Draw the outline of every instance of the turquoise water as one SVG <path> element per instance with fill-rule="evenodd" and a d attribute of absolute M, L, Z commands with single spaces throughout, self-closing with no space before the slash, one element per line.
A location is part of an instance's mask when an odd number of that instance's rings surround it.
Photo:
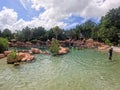
<path fill-rule="evenodd" d="M 111 61 L 108 60 L 108 57 L 107 52 L 101 52 L 93 50 L 71 50 L 70 53 L 66 54 L 67 55 L 58 56 L 54 57 L 50 55 L 39 55 L 41 54 L 35 55 L 36 59 L 36 61 L 31 63 L 21 63 L 20 66 L 14 67 L 16 66 L 6 64 L 6 60 L 5 58 L 0 60 L 0 90 L 119 90 L 120 88 L 120 54 L 114 53 L 113 56 L 113 60 Z"/>

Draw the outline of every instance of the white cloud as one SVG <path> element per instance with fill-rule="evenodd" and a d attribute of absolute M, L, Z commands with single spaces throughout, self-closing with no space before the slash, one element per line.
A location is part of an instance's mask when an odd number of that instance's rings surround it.
<path fill-rule="evenodd" d="M 63 19 L 67 18 L 71 15 L 75 15 L 84 17 L 85 19 L 92 18 L 96 18 L 100 19 L 102 15 L 103 17 L 110 9 L 115 8 L 119 6 L 120 6 L 120 0 L 114 0 L 116 1 L 112 0 L 31 0 L 32 4 L 32 8 L 33 8 L 37 10 L 41 9 L 39 8 L 42 7 L 43 7 L 47 10 L 43 13 L 39 16 L 39 17 L 44 20 L 52 20 L 57 22 Z"/>
<path fill-rule="evenodd" d="M 21 19 L 17 21 L 17 11 L 16 13 L 13 9 L 9 9 L 4 7 L 0 13 L 0 29 L 8 28 L 12 30 L 21 29 L 27 26 L 32 27 L 30 28 L 41 26 L 46 27 L 44 28 L 48 29 L 55 26 L 61 26 L 59 27 L 64 28 L 71 27 L 77 24 L 76 22 L 70 25 L 61 21 L 64 19 L 66 19 L 72 15 L 76 16 L 75 15 L 85 18 L 85 20 L 83 20 L 83 22 L 89 18 L 94 18 L 99 19 L 106 14 L 109 10 L 113 8 L 118 8 L 116 7 L 120 6 L 120 0 L 20 0 L 21 3 L 25 9 L 29 11 L 29 10 L 27 9 L 32 8 L 38 11 L 42 6 L 45 10 L 45 11 L 37 17 L 32 19 L 31 21 L 25 21 L 22 19 Z"/>
<path fill-rule="evenodd" d="M 0 29 L 2 30 L 6 28 L 8 28 L 12 29 L 12 26 L 15 22 L 16 24 L 17 18 L 17 14 L 13 9 L 9 9 L 5 7 L 3 7 L 3 8 L 0 12 Z"/>

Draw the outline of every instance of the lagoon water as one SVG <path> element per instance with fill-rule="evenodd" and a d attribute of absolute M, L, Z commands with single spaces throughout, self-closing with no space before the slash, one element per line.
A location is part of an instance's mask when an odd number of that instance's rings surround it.
<path fill-rule="evenodd" d="M 114 53 L 113 56 L 113 60 L 111 61 L 108 60 L 108 57 L 107 52 L 102 52 L 94 50 L 89 49 L 91 50 L 85 49 L 87 50 L 71 50 L 70 53 L 66 54 L 67 55 L 58 56 L 54 57 L 50 55 L 41 55 L 39 54 L 35 55 L 36 59 L 36 61 L 31 63 L 21 63 L 20 66 L 15 67 L 15 66 L 7 64 L 6 63 L 6 58 L 0 60 L 0 90 L 119 90 L 120 88 L 120 54 Z"/>

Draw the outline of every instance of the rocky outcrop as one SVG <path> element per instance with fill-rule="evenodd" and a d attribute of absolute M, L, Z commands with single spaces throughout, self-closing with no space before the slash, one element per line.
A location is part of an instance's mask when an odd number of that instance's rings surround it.
<path fill-rule="evenodd" d="M 61 47 L 59 47 L 60 49 L 58 53 L 60 55 L 65 54 L 69 52 L 69 48 Z"/>
<path fill-rule="evenodd" d="M 19 54 L 18 52 L 18 56 L 19 60 L 24 61 L 30 61 L 34 59 L 34 56 L 29 54 L 30 53 L 24 53 L 20 52 Z"/>
<path fill-rule="evenodd" d="M 35 58 L 32 54 L 31 56 L 29 53 L 26 53 L 20 52 L 16 54 L 17 56 L 15 59 L 11 58 L 8 54 L 7 58 L 7 62 L 8 64 L 12 64 L 22 61 L 31 61 Z"/>
<path fill-rule="evenodd" d="M 93 48 L 94 47 L 94 43 L 93 39 L 88 39 L 87 41 L 86 39 L 86 44 L 87 48 Z"/>

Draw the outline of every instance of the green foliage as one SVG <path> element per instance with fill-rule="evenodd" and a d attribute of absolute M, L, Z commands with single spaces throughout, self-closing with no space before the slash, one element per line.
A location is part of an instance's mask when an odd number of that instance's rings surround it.
<path fill-rule="evenodd" d="M 45 34 L 46 32 L 44 28 L 43 27 L 40 27 L 32 29 L 33 34 L 32 39 L 43 40 L 44 40 Z"/>
<path fill-rule="evenodd" d="M 19 58 L 17 54 L 17 52 L 15 48 L 14 51 L 13 49 L 9 55 L 8 54 L 7 61 L 8 65 L 10 63 L 14 63 L 18 62 Z"/>
<path fill-rule="evenodd" d="M 0 36 L 0 53 L 3 53 L 8 47 L 8 40 L 4 38 L 1 38 Z"/>
<path fill-rule="evenodd" d="M 109 39 L 105 39 L 105 44 L 112 46 L 112 44 Z"/>
<path fill-rule="evenodd" d="M 35 40 L 31 40 L 31 43 L 36 44 L 37 43 L 37 39 L 33 39 Z"/>
<path fill-rule="evenodd" d="M 3 37 L 8 39 L 9 41 L 12 37 L 12 32 L 8 29 L 4 29 L 2 33 L 2 35 Z"/>
<path fill-rule="evenodd" d="M 112 9 L 103 17 L 102 17 L 100 25 L 99 24 L 100 28 L 99 26 L 100 37 L 105 43 L 106 41 L 105 40 L 107 39 L 112 43 L 115 45 L 119 44 L 119 42 L 120 38 L 118 33 L 120 33 L 120 6 L 119 8 L 113 9 Z"/>
<path fill-rule="evenodd" d="M 59 45 L 58 40 L 53 38 L 51 43 L 50 50 L 53 55 L 57 55 L 59 51 Z"/>
<path fill-rule="evenodd" d="M 24 36 L 22 32 L 22 31 L 17 31 L 16 36 L 16 40 L 19 41 L 26 41 L 24 40 Z"/>
<path fill-rule="evenodd" d="M 53 32 L 55 33 L 56 39 L 58 39 L 58 35 L 60 31 L 60 28 L 57 26 L 56 26 L 52 28 Z"/>
<path fill-rule="evenodd" d="M 29 41 L 31 39 L 32 35 L 32 33 L 29 27 L 27 27 L 22 30 L 23 36 L 25 40 L 25 41 Z"/>
<path fill-rule="evenodd" d="M 17 58 L 17 52 L 15 48 L 14 51 L 13 49 L 9 55 L 10 60 L 16 60 Z"/>

